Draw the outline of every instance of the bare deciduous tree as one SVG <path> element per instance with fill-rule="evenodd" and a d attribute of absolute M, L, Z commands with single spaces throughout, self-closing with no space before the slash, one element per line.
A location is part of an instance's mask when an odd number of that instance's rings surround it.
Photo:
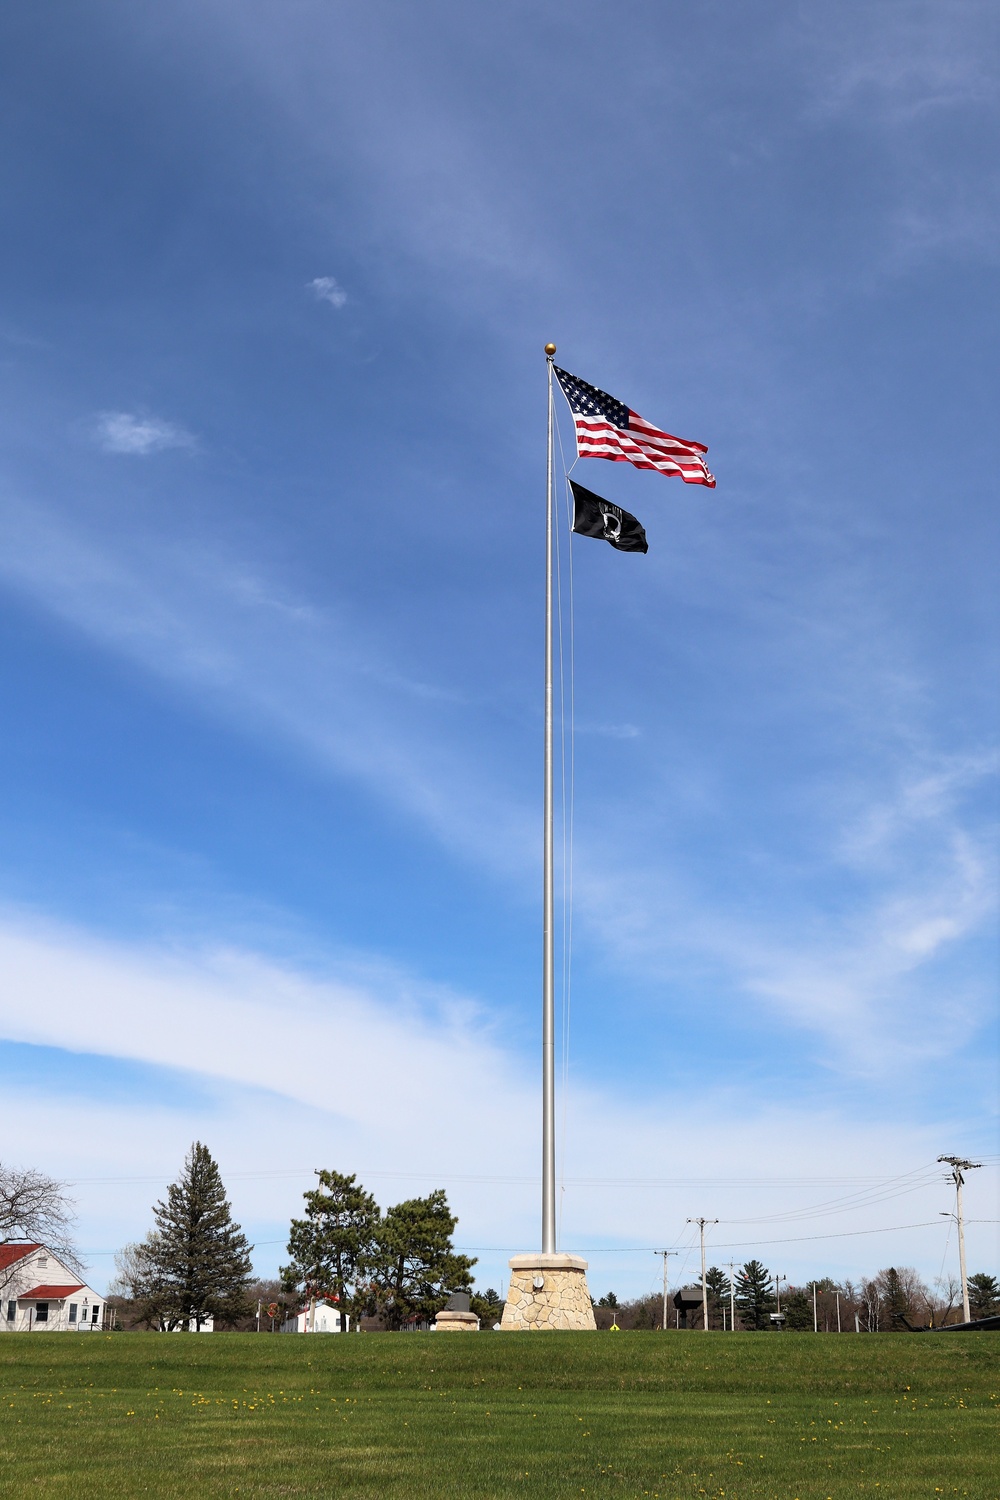
<path fill-rule="evenodd" d="M 72 1237 L 75 1220 L 72 1201 L 67 1195 L 65 1185 L 32 1168 L 23 1169 L 0 1164 L 0 1240 L 24 1240 L 42 1243 L 70 1268 L 81 1274 L 83 1267 L 75 1250 Z"/>
<path fill-rule="evenodd" d="M 117 1307 L 124 1326 L 136 1326 L 163 1331 L 175 1326 L 170 1317 L 169 1297 L 158 1268 L 159 1246 L 155 1231 L 151 1231 L 142 1242 L 128 1244 L 115 1254 L 115 1274 L 109 1285 L 109 1296 Z"/>
<path fill-rule="evenodd" d="M 878 1332 L 880 1324 L 881 1302 L 880 1290 L 875 1280 L 865 1278 L 861 1283 L 859 1290 L 859 1296 L 862 1325 L 866 1332 Z"/>
<path fill-rule="evenodd" d="M 961 1283 L 955 1276 L 947 1276 L 935 1278 L 935 1285 L 938 1289 L 938 1295 L 931 1301 L 931 1309 L 935 1326 L 945 1326 L 951 1319 L 951 1314 L 957 1303 L 961 1304 Z"/>

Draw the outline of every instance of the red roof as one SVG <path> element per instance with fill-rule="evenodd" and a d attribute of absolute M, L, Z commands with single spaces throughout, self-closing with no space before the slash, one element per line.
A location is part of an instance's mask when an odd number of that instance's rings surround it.
<path fill-rule="evenodd" d="M 0 1270 L 3 1270 L 35 1251 L 45 1247 L 37 1243 L 10 1242 L 0 1244 Z"/>
<path fill-rule="evenodd" d="M 55 1285 L 50 1284 L 38 1286 L 31 1291 L 18 1294 L 18 1300 L 57 1300 L 62 1299 L 83 1289 L 83 1284 L 63 1285 Z"/>

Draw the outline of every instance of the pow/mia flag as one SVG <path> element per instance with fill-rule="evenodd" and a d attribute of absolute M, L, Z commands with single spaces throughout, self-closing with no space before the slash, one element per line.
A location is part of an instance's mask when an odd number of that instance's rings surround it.
<path fill-rule="evenodd" d="M 574 514 L 573 531 L 582 535 L 606 540 L 618 550 L 647 553 L 648 546 L 644 529 L 634 516 L 571 480 L 570 483 L 574 499 Z"/>

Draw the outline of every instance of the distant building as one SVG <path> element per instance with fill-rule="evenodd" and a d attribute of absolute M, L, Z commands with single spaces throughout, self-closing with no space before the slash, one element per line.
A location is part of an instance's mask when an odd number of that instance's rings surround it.
<path fill-rule="evenodd" d="M 288 1315 L 281 1326 L 280 1333 L 337 1333 L 342 1332 L 340 1311 L 327 1301 L 322 1300 Z M 348 1314 L 344 1319 L 348 1331 L 350 1326 L 350 1318 Z"/>
<path fill-rule="evenodd" d="M 52 1331 L 89 1332 L 101 1328 L 104 1299 L 61 1262 L 55 1254 L 41 1243 L 5 1242 L 0 1245 L 0 1331 L 9 1332 Z"/>

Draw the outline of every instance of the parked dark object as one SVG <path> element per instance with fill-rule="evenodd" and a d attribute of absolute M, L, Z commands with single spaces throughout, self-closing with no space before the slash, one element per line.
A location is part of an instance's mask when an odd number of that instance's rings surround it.
<path fill-rule="evenodd" d="M 1000 1331 L 1000 1315 L 992 1315 L 987 1317 L 955 1324 L 948 1324 L 943 1327 L 928 1331 L 941 1332 L 968 1331 Z"/>
<path fill-rule="evenodd" d="M 680 1315 L 679 1327 L 688 1328 L 688 1312 L 702 1307 L 702 1293 L 700 1288 L 693 1287 L 679 1289 L 673 1296 L 673 1303 Z"/>

